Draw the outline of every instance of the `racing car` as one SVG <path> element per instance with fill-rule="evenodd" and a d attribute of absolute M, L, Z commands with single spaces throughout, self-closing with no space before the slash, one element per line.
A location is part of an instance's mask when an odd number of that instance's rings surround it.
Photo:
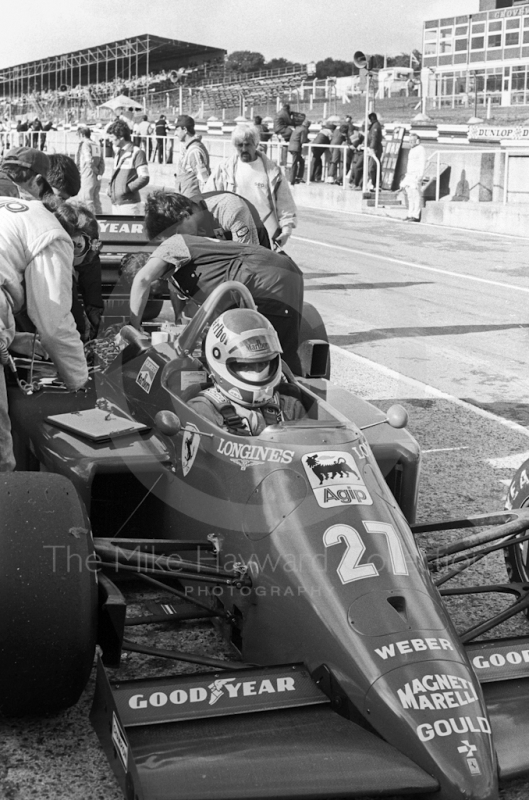
<path fill-rule="evenodd" d="M 18 472 L 0 477 L 1 622 L 0 627 L 0 709 L 4 714 L 51 713 L 75 704 L 87 683 L 97 650 L 97 681 L 91 720 L 127 800 L 134 798 L 322 798 L 421 794 L 445 800 L 498 800 L 499 782 L 529 773 L 529 637 L 489 638 L 496 625 L 528 608 L 527 555 L 529 511 L 521 507 L 460 520 L 415 524 L 421 448 L 406 429 L 406 413 L 397 406 L 385 412 L 332 384 L 309 358 L 302 377 L 288 375 L 306 411 L 301 419 L 269 425 L 256 437 L 244 437 L 204 420 L 188 402 L 209 383 L 200 342 L 230 295 L 242 307 L 256 307 L 245 286 L 229 281 L 211 294 L 188 324 L 177 329 L 174 341 L 158 343 L 125 325 L 118 336 L 100 340 L 94 350 L 92 389 L 82 396 L 61 392 L 57 385 L 20 380 L 9 389 Z M 231 657 L 142 645 L 130 632 L 133 625 L 163 620 L 211 619 L 224 633 Z M 487 621 L 474 621 L 463 631 L 455 629 L 443 597 L 487 591 L 514 595 L 514 603 Z M 446 583 L 495 550 L 504 550 L 526 566 L 503 585 L 447 588 Z M 114 682 L 109 676 L 124 650 L 200 666 L 197 672 Z M 154 611 L 130 617 L 126 596 L 132 580 L 159 591 L 166 600 Z"/>

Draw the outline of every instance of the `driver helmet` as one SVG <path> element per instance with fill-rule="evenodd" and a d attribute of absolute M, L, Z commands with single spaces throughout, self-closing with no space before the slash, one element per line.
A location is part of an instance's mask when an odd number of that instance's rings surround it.
<path fill-rule="evenodd" d="M 226 311 L 213 322 L 206 336 L 205 343 L 205 355 L 210 373 L 217 387 L 227 398 L 248 408 L 259 406 L 271 400 L 275 389 L 281 378 L 281 356 L 282 350 L 276 331 L 270 322 L 260 313 L 250 309 L 239 308 Z"/>

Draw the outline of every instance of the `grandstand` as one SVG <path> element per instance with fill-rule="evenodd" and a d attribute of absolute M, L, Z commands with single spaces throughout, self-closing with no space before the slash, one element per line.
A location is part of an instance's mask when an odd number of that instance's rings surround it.
<path fill-rule="evenodd" d="M 0 70 L 0 102 L 5 109 L 4 114 L 10 117 L 35 113 L 43 117 L 55 116 L 62 111 L 75 112 L 77 116 L 90 116 L 86 112 L 118 93 L 124 93 L 147 105 L 153 84 L 162 83 L 157 90 L 162 90 L 168 84 L 173 90 L 177 82 L 195 73 L 205 77 L 209 69 L 224 63 L 226 50 L 144 34 L 139 36 L 22 64 Z"/>

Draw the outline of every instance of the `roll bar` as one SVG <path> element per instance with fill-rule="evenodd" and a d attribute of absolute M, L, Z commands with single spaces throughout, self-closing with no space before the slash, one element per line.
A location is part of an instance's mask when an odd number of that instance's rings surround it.
<path fill-rule="evenodd" d="M 219 315 L 221 302 L 231 294 L 233 302 L 238 302 L 239 307 L 256 310 L 256 305 L 250 292 L 245 285 L 237 281 L 227 281 L 215 289 L 206 299 L 175 343 L 175 350 L 178 356 L 185 356 L 192 355 L 194 349 L 205 326 Z"/>

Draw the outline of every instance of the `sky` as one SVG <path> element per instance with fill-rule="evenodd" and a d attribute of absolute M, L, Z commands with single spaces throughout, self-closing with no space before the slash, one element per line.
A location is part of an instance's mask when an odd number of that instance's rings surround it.
<path fill-rule="evenodd" d="M 0 0 L 0 18 L 2 22 L 2 45 L 0 51 L 0 68 L 73 51 L 145 33 L 226 49 L 230 53 L 237 50 L 248 50 L 262 53 L 267 60 L 281 56 L 293 62 L 305 63 L 330 57 L 350 61 L 355 51 L 394 55 L 414 49 L 421 50 L 423 20 L 473 13 L 479 10 L 479 0 L 306 0 L 143 0 L 4 0 Z"/>

